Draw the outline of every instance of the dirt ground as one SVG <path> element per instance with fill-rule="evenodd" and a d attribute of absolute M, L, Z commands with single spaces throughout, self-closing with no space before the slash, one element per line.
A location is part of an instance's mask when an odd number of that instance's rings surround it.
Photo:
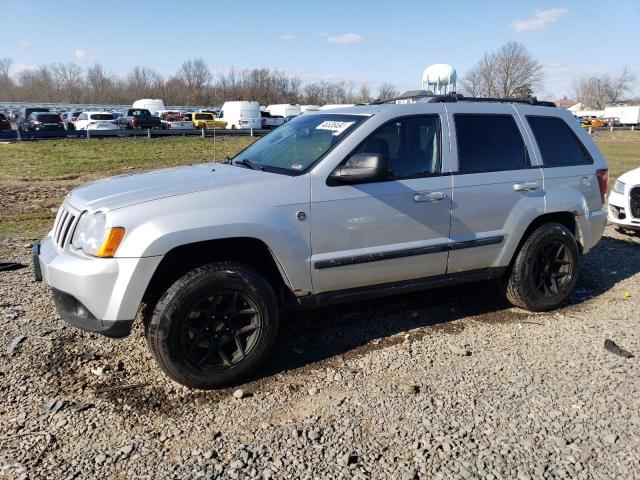
<path fill-rule="evenodd" d="M 57 315 L 47 289 L 34 281 L 30 267 L 0 274 L 0 478 L 598 478 L 637 478 L 640 471 L 640 378 L 637 358 L 640 351 L 640 237 L 619 234 L 610 227 L 597 247 L 583 258 L 580 280 L 568 304 L 552 313 L 534 315 L 509 307 L 491 283 L 460 286 L 293 315 L 286 319 L 272 360 L 256 379 L 243 386 L 243 399 L 233 398 L 233 389 L 205 393 L 186 389 L 167 380 L 153 363 L 139 323 L 130 338 L 115 341 L 68 327 Z M 29 251 L 22 241 L 5 240 L 0 251 L 13 253 L 12 259 L 29 264 Z M 636 355 L 625 359 L 602 348 L 607 338 Z M 45 206 L 50 192 L 38 189 L 14 194 L 43 200 Z"/>

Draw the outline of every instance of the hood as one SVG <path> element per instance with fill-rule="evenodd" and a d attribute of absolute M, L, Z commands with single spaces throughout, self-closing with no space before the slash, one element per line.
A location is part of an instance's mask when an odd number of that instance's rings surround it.
<path fill-rule="evenodd" d="M 618 179 L 622 182 L 629 185 L 640 185 L 640 167 L 625 173 L 619 176 Z"/>
<path fill-rule="evenodd" d="M 70 193 L 68 201 L 74 208 L 91 210 L 102 209 L 112 210 L 136 204 L 177 195 L 182 195 L 200 191 L 220 188 L 226 186 L 256 182 L 261 182 L 274 175 L 281 177 L 280 175 L 224 164 L 218 164 L 208 163 L 153 171 L 144 173 L 119 175 L 84 185 L 75 189 Z"/>

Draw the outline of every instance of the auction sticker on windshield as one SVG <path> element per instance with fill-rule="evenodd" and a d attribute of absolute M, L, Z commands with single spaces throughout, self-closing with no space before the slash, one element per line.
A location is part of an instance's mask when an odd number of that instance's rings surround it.
<path fill-rule="evenodd" d="M 328 130 L 332 131 L 334 136 L 340 135 L 342 132 L 355 123 L 356 122 L 350 121 L 324 121 L 318 125 L 316 129 L 324 130 Z"/>

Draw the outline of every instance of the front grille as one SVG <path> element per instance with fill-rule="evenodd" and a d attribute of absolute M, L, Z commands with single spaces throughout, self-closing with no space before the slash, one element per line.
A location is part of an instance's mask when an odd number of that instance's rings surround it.
<path fill-rule="evenodd" d="M 70 209 L 64 204 L 60 208 L 53 227 L 52 236 L 54 244 L 60 248 L 64 248 L 71 240 L 71 236 L 73 232 L 78 215 Z"/>
<path fill-rule="evenodd" d="M 635 218 L 640 218 L 640 186 L 635 186 L 630 191 L 630 208 L 631 216 Z"/>

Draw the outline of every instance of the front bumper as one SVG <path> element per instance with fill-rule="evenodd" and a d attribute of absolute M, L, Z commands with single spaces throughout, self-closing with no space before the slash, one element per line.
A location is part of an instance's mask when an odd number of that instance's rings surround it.
<path fill-rule="evenodd" d="M 615 192 L 610 192 L 608 200 L 608 221 L 614 224 L 632 230 L 640 230 L 640 218 L 634 218 L 631 213 L 630 198 L 628 192 L 624 194 L 620 194 Z"/>
<path fill-rule="evenodd" d="M 61 249 L 54 245 L 49 235 L 41 244 L 36 244 L 33 253 L 34 271 L 36 279 L 40 279 L 51 287 L 58 311 L 61 317 L 70 324 L 82 329 L 111 336 L 123 336 L 129 332 L 146 289 L 162 257 L 158 256 L 139 258 L 95 258 L 74 253 L 67 248 Z"/>
<path fill-rule="evenodd" d="M 109 337 L 116 338 L 120 338 L 130 335 L 134 320 L 121 320 L 111 321 L 98 319 L 80 302 L 76 298 L 69 294 L 52 288 L 52 293 L 57 310 L 61 318 L 71 325 L 83 330 L 102 334 Z"/>

